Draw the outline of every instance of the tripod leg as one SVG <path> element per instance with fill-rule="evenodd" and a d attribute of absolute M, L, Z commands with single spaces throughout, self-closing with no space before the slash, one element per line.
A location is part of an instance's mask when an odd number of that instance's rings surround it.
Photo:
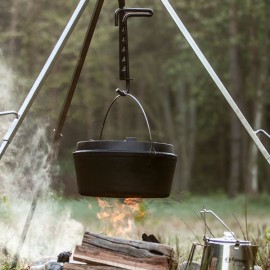
<path fill-rule="evenodd" d="M 105 0 L 97 0 L 92 16 L 83 44 L 81 50 L 74 73 L 73 74 L 72 81 L 70 87 L 68 91 L 58 120 L 57 127 L 55 130 L 55 133 L 52 146 L 55 150 L 52 151 L 56 153 L 58 146 L 58 142 L 59 142 L 66 118 L 72 99 L 75 92 L 78 81 L 86 58 L 87 54 L 96 26 L 99 17 L 104 1 Z"/>
<path fill-rule="evenodd" d="M 217 86 L 229 105 L 236 115 L 240 121 L 243 126 L 246 130 L 268 163 L 270 164 L 270 155 L 266 149 L 245 117 L 242 113 L 228 91 L 223 84 L 215 72 L 194 40 L 178 16 L 171 5 L 168 0 L 160 0 L 163 4 L 179 29 L 182 33 L 198 58 L 201 62 L 210 76 Z"/>
<path fill-rule="evenodd" d="M 11 125 L 4 137 L 2 144 L 0 146 L 0 160 L 5 152 L 9 144 L 12 140 L 23 121 L 31 106 L 39 92 L 45 80 L 49 74 L 57 59 L 57 58 L 61 53 L 66 43 L 77 23 L 83 12 L 87 6 L 90 0 L 81 0 L 73 14 L 56 44 L 48 59 L 45 64 L 27 96 L 18 112 L 19 117 L 14 120 Z"/>

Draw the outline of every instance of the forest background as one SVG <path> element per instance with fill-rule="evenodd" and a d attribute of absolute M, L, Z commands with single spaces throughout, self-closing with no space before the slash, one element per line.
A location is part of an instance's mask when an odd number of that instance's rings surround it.
<path fill-rule="evenodd" d="M 253 195 L 270 192 L 270 168 L 217 88 L 167 13 L 160 1 L 154 0 L 126 1 L 126 7 L 152 7 L 155 15 L 151 18 L 136 18 L 129 21 L 130 74 L 132 78 L 131 93 L 139 99 L 145 109 L 155 141 L 172 143 L 178 156 L 178 162 L 174 182 L 173 193 L 191 192 L 195 194 L 208 193 L 220 191 L 233 197 L 240 193 Z M 270 34 L 270 2 L 266 0 L 257 1 L 227 0 L 221 2 L 213 0 L 203 1 L 199 0 L 179 1 L 173 0 L 172 4 L 201 49 L 254 129 L 262 128 L 270 131 L 270 114 L 269 83 L 270 63 L 269 56 Z M 56 191 L 63 191 L 64 195 L 77 196 L 76 183 L 72 155 L 78 141 L 98 138 L 106 110 L 116 94 L 114 89 L 125 87 L 118 77 L 118 28 L 114 26 L 114 12 L 118 7 L 118 1 L 107 1 L 104 5 L 83 71 L 66 121 L 58 159 L 59 168 L 54 174 L 52 185 Z M 0 107 L 1 111 L 19 108 L 76 6 L 78 1 L 12 0 L 0 2 L 0 42 L 1 56 L 15 75 L 14 108 L 6 108 L 5 103 Z M 22 144 L 31 145 L 31 135 L 39 125 L 46 126 L 48 141 L 50 142 L 65 95 L 69 87 L 78 56 L 95 2 L 90 0 L 90 4 L 76 28 L 56 65 L 25 120 L 24 125 L 28 126 L 29 133 L 20 136 Z M 123 97 L 114 107 L 104 130 L 104 139 L 123 139 L 127 137 L 137 137 L 143 140 L 148 140 L 147 130 L 141 111 L 129 100 Z M 269 150 L 269 138 L 259 135 L 265 145 Z"/>

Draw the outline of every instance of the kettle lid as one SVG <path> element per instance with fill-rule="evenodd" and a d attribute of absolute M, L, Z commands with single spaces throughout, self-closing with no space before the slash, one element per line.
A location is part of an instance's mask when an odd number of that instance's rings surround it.
<path fill-rule="evenodd" d="M 249 241 L 243 240 L 239 240 L 235 237 L 233 232 L 226 231 L 223 233 L 223 237 L 217 238 L 206 238 L 206 240 L 208 243 L 225 244 L 236 244 L 247 245 L 251 245 L 251 242 Z"/>

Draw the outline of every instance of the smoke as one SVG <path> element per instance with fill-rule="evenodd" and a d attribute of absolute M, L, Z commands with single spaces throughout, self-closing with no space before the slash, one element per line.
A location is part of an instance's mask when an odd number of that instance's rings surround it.
<path fill-rule="evenodd" d="M 36 190 L 40 190 L 38 203 L 31 221 L 22 250 L 20 250 L 20 257 L 30 260 L 35 260 L 43 256 L 55 256 L 60 252 L 73 249 L 75 243 L 81 240 L 83 226 L 81 224 L 70 217 L 70 210 L 66 207 L 58 203 L 50 187 L 52 177 L 57 171 L 57 167 L 47 163 L 47 158 L 50 148 L 48 141 L 47 130 L 47 124 L 45 120 L 34 118 L 32 113 L 31 118 L 27 117 L 17 133 L 13 141 L 9 146 L 0 163 L 0 249 L 5 248 L 12 255 L 14 255 L 22 238 L 22 232 L 29 213 L 32 200 Z M 4 60 L 0 52 L 0 90 L 1 94 L 0 105 L 0 111 L 14 110 L 18 110 L 18 98 L 15 90 L 17 78 Z M 11 114 L 10 116 L 1 116 L 0 121 L 0 136 L 1 144 L 3 138 L 14 118 Z"/>
<path fill-rule="evenodd" d="M 3 56 L 1 50 L 0 51 L 0 89 L 1 93 L 0 106 L 0 111 L 12 110 L 11 109 L 14 104 L 13 105 L 12 95 L 10 94 L 10 90 L 14 88 L 13 83 L 13 76 L 11 71 L 4 62 L 3 60 Z M 9 116 L 1 116 L 4 117 L 0 119 L 0 133 L 1 139 L 4 135 L 4 134 L 8 127 L 8 125 L 10 121 L 11 120 Z"/>
<path fill-rule="evenodd" d="M 31 194 L 41 181 L 48 188 L 50 181 L 50 172 L 49 168 L 46 164 L 46 159 L 48 154 L 49 148 L 46 129 L 46 123 L 44 123 L 39 119 L 31 118 L 33 119 L 27 119 L 26 123 L 21 126 L 13 141 L 9 146 L 0 163 L 0 186 L 1 194 L 10 197 L 19 197 Z M 16 78 L 13 73 L 4 60 L 2 55 L 0 52 L 0 88 L 1 94 L 0 107 L 0 111 L 17 110 L 20 104 L 16 104 L 19 99 L 15 92 Z M 7 116 L 1 116 L 0 121 L 0 131 L 1 139 L 8 130 L 14 118 L 14 114 Z"/>

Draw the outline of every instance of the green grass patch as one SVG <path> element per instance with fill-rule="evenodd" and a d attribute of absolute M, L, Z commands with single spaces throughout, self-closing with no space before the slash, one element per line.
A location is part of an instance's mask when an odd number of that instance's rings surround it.
<path fill-rule="evenodd" d="M 140 201 L 136 210 L 131 209 L 124 204 L 122 199 L 106 199 L 106 206 L 103 210 L 99 205 L 97 198 L 90 198 L 70 199 L 53 197 L 40 199 L 22 252 L 22 258 L 32 261 L 44 256 L 56 256 L 62 251 L 71 250 L 81 241 L 84 231 L 90 231 L 114 236 L 141 240 L 142 233 L 153 234 L 163 242 L 175 247 L 179 254 L 180 261 L 186 260 L 193 241 L 203 243 L 205 227 L 200 217 L 200 211 L 205 208 L 213 211 L 228 225 L 238 238 L 243 239 L 243 234 L 248 235 L 250 240 L 260 245 L 258 261 L 260 265 L 267 265 L 270 255 L 269 251 L 270 233 L 270 214 L 269 210 L 270 196 L 265 194 L 253 199 L 248 199 L 243 196 L 239 196 L 234 199 L 229 199 L 223 194 L 217 194 L 210 196 L 185 196 L 181 198 L 174 196 L 164 199 L 144 199 Z M 22 202 L 15 199 L 4 198 L 0 201 L 1 205 L 0 214 L 0 227 L 3 232 L 0 244 L 0 250 L 7 249 L 7 257 L 3 253 L 0 258 L 0 270 L 8 269 L 10 258 L 17 245 L 21 230 L 25 220 L 31 200 Z M 207 213 L 207 223 L 216 237 L 221 237 L 226 228 L 213 216 Z M 200 256 L 199 252 L 194 258 L 199 260 Z M 124 214 L 122 222 L 119 218 Z M 124 237 L 121 231 L 125 233 Z"/>

